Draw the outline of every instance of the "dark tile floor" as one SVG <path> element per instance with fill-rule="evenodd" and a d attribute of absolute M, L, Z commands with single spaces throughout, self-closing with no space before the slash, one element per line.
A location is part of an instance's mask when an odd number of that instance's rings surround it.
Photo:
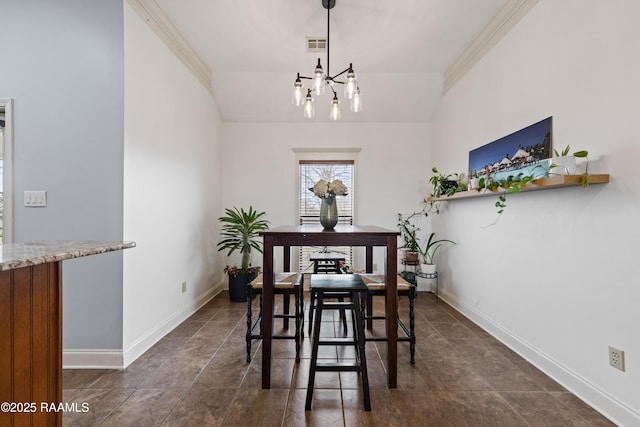
<path fill-rule="evenodd" d="M 253 352 L 255 357 L 249 365 L 245 360 L 246 304 L 230 302 L 227 294 L 223 292 L 165 337 L 125 370 L 64 370 L 63 393 L 66 402 L 89 402 L 90 412 L 63 415 L 64 426 L 280 426 L 328 425 L 363 426 L 612 426 L 609 421 L 446 304 L 429 293 L 419 293 L 415 308 L 417 344 L 416 365 L 409 364 L 408 342 L 399 343 L 398 389 L 387 389 L 384 364 L 385 342 L 367 343 L 368 370 L 371 387 L 372 411 L 365 413 L 357 373 L 317 373 L 312 412 L 304 412 L 310 353 L 310 339 L 304 338 L 301 363 L 296 364 L 293 340 L 274 340 L 274 358 L 272 372 L 272 390 L 261 390 L 260 341 L 254 341 Z M 320 355 L 327 358 L 350 358 L 354 354 L 325 348 Z M 323 324 L 323 333 L 343 333 L 339 322 L 329 321 Z M 401 300 L 401 316 L 407 317 L 407 300 Z M 375 305 L 382 308 L 382 298 Z M 373 330 L 381 330 L 382 323 Z"/>

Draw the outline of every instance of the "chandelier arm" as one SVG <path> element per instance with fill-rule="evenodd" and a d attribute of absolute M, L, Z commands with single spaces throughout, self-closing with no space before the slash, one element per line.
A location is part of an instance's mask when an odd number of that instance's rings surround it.
<path fill-rule="evenodd" d="M 334 79 L 347 72 L 352 69 L 350 68 L 352 67 L 350 67 L 346 69 L 332 77 L 332 79 Z M 341 83 L 343 82 L 339 82 L 337 83 Z"/>
<path fill-rule="evenodd" d="M 300 79 L 306 79 L 313 80 L 313 78 L 311 77 L 299 76 Z"/>

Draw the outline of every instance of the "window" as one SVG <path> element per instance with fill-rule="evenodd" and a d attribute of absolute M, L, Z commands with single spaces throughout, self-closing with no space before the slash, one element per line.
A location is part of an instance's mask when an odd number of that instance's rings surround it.
<path fill-rule="evenodd" d="M 347 196 L 337 196 L 336 199 L 338 208 L 339 224 L 353 224 L 354 210 L 354 160 L 299 160 L 299 221 L 300 225 L 311 224 L 319 224 L 319 217 L 321 200 L 309 191 L 319 179 L 330 181 L 339 179 L 348 187 Z M 310 253 L 322 251 L 324 247 L 301 247 L 299 253 L 299 271 L 306 271 L 312 267 L 309 258 Z M 344 253 L 346 263 L 352 266 L 353 253 L 351 247 L 332 247 L 326 249 L 335 252 Z"/>

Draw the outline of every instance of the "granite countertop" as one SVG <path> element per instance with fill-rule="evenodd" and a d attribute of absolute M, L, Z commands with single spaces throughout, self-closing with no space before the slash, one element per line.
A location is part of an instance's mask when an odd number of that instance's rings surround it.
<path fill-rule="evenodd" d="M 44 241 L 42 242 L 11 243 L 0 245 L 1 250 L 0 257 L 0 271 L 5 271 L 40 264 L 59 261 L 131 248 L 136 246 L 135 242 L 97 241 Z"/>

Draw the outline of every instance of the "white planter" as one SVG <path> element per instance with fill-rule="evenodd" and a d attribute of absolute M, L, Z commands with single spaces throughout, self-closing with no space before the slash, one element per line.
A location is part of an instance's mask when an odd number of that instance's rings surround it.
<path fill-rule="evenodd" d="M 568 156 L 554 157 L 550 161 L 558 166 L 556 166 L 549 171 L 553 174 L 562 175 L 568 175 L 575 174 L 576 167 L 576 163 L 574 155 L 566 155 Z"/>
<path fill-rule="evenodd" d="M 478 178 L 471 178 L 469 182 L 469 190 L 472 190 L 479 189 L 480 185 L 480 179 Z"/>
<path fill-rule="evenodd" d="M 434 264 L 422 264 L 421 262 L 420 266 L 420 270 L 422 273 L 429 274 L 434 274 L 436 271 L 436 265 Z"/>

